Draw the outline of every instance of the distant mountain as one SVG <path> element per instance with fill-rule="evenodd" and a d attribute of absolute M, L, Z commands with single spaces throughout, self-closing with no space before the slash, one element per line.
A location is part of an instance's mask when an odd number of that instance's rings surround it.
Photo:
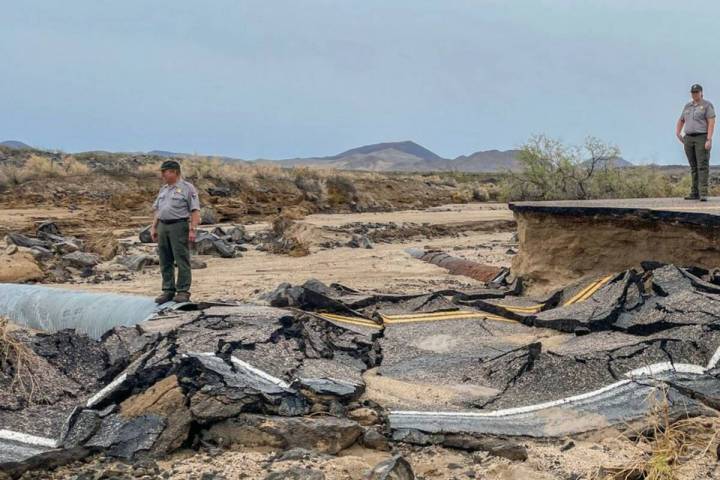
<path fill-rule="evenodd" d="M 428 161 L 439 161 L 444 159 L 433 152 L 412 141 L 403 141 L 399 142 L 389 142 L 373 144 L 359 147 L 348 150 L 330 158 L 340 158 L 361 155 L 368 155 L 389 150 L 393 150 Z"/>
<path fill-rule="evenodd" d="M 448 171 L 469 172 L 473 173 L 486 172 L 490 173 L 519 170 L 521 166 L 517 158 L 520 150 L 509 150 L 505 151 L 495 150 L 481 151 L 451 159 L 447 159 L 412 141 L 376 143 L 353 148 L 331 156 L 287 159 L 283 160 L 263 160 L 248 161 L 233 157 L 219 156 L 209 156 L 220 161 L 247 164 L 252 163 L 290 167 L 295 166 L 313 166 L 346 170 L 355 170 L 385 172 L 421 172 Z M 160 150 L 153 150 L 146 154 L 161 157 L 178 159 L 196 156 L 191 154 Z M 33 148 L 20 141 L 4 141 L 0 145 L 17 149 Z M 634 166 L 628 161 L 619 157 L 611 160 L 607 159 L 602 162 L 612 162 L 618 167 L 622 168 Z"/>
<path fill-rule="evenodd" d="M 469 172 L 497 172 L 520 169 L 522 167 L 517 159 L 519 150 L 509 150 L 505 151 L 493 150 L 487 151 L 479 151 L 467 156 L 459 156 L 451 162 L 453 170 Z"/>
<path fill-rule="evenodd" d="M 277 161 L 284 166 L 317 166 L 347 170 L 418 172 L 441 171 L 496 172 L 517 168 L 516 151 L 512 150 L 504 152 L 495 150 L 484 152 L 477 152 L 471 155 L 459 157 L 453 160 L 443 158 L 424 147 L 412 141 L 387 142 L 357 147 L 329 157 L 299 158 Z"/>
<path fill-rule="evenodd" d="M 197 156 L 210 158 L 214 160 L 219 160 L 222 162 L 247 164 L 248 162 L 239 158 L 223 156 L 211 155 L 199 155 L 175 152 L 158 150 L 148 151 L 146 155 L 150 155 L 158 157 L 168 158 L 179 159 L 179 160 L 187 158 L 197 157 Z"/>
<path fill-rule="evenodd" d="M 13 140 L 9 140 L 7 141 L 0 142 L 0 146 L 2 146 L 14 149 L 32 149 L 34 148 L 20 141 Z"/>
<path fill-rule="evenodd" d="M 171 158 L 186 157 L 190 155 L 176 152 L 174 152 L 158 150 L 155 150 L 147 152 L 148 155 Z"/>

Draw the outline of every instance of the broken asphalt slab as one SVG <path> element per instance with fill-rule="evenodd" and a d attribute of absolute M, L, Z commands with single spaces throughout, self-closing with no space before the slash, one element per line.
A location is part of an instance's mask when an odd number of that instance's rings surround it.
<path fill-rule="evenodd" d="M 80 447 L 124 458 L 163 455 L 198 438 L 217 444 L 260 441 L 284 448 L 308 443 L 329 452 L 364 439 L 372 422 L 387 423 L 394 440 L 422 444 L 438 443 L 455 448 L 490 448 L 488 436 L 554 438 L 605 429 L 641 420 L 656 402 L 666 401 L 675 416 L 709 414 L 720 404 L 719 380 L 715 365 L 720 357 L 720 325 L 716 316 L 720 288 L 672 265 L 655 265 L 643 272 L 627 272 L 571 287 L 535 303 L 518 297 L 511 286 L 468 292 L 447 290 L 416 295 L 386 295 L 312 281 L 297 287 L 283 285 L 266 298 L 273 305 L 200 305 L 196 311 L 154 313 L 149 320 L 108 330 L 97 341 L 68 331 L 48 336 L 94 354 L 96 363 L 80 368 L 71 348 L 59 348 L 53 339 L 26 339 L 38 357 L 56 368 L 58 381 L 86 388 L 64 389 L 63 402 L 28 404 L 10 397 L 1 417 L 18 432 L 42 437 L 39 445 L 4 436 L 4 443 L 13 442 L 16 460 L 49 448 L 51 453 Z M 370 416 L 357 413 L 361 401 L 377 407 Z M 324 421 L 307 415 L 323 412 L 340 417 Z M 48 425 L 41 418 L 49 413 L 65 423 Z M 347 432 L 322 445 L 309 439 L 313 435 L 329 438 Z"/>
<path fill-rule="evenodd" d="M 365 390 L 361 373 L 378 361 L 374 339 L 315 318 L 299 319 L 304 315 L 276 308 L 254 305 L 212 306 L 197 312 L 172 312 L 130 327 L 115 327 L 98 341 L 67 331 L 50 334 L 54 338 L 66 337 L 88 343 L 90 348 L 58 350 L 56 342 L 35 342 L 39 355 L 46 355 L 63 368 L 59 378 L 82 379 L 74 358 L 80 351 L 97 351 L 97 359 L 86 367 L 97 388 L 72 391 L 62 410 L 59 405 L 29 405 L 2 411 L 4 425 L 13 425 L 21 431 L 29 427 L 39 440 L 24 434 L 0 438 L 15 445 L 7 461 L 19 461 L 59 445 L 68 448 L 80 447 L 124 458 L 168 453 L 187 441 L 191 422 L 199 433 L 237 415 L 254 414 L 261 418 L 301 416 L 310 413 L 311 407 L 322 412 L 354 400 Z M 44 425 L 40 417 L 51 413 L 57 424 Z M 344 420 L 358 431 L 351 443 L 363 433 L 356 421 Z M 168 392 L 174 392 L 175 402 L 168 406 Z M 177 379 L 172 387 L 164 386 L 171 377 Z M 109 371 L 119 372 L 115 378 L 105 378 Z M 152 391 L 164 392 L 155 400 Z"/>
<path fill-rule="evenodd" d="M 640 421 L 654 408 L 667 402 L 671 420 L 701 415 L 715 416 L 717 412 L 701 401 L 694 399 L 695 391 L 705 391 L 714 403 L 720 394 L 719 381 L 715 375 L 698 375 L 667 372 L 653 379 L 643 380 L 628 379 L 608 385 L 598 390 L 575 396 L 523 407 L 484 412 L 404 411 L 391 411 L 388 417 L 394 440 L 423 444 L 443 443 L 445 434 L 461 433 L 542 438 L 559 438 L 592 431 L 600 431 Z M 672 382 L 694 386 L 683 391 L 671 386 Z"/>

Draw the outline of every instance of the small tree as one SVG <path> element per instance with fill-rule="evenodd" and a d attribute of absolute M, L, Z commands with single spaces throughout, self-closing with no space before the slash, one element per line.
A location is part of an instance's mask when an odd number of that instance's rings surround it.
<path fill-rule="evenodd" d="M 587 199 L 592 197 L 592 187 L 599 174 L 606 175 L 611 172 L 617 173 L 619 170 L 617 167 L 617 160 L 620 155 L 620 151 L 617 146 L 606 144 L 594 137 L 587 137 L 582 147 L 575 147 L 575 157 L 574 161 L 576 168 L 573 169 L 579 193 L 577 198 L 582 199 Z"/>
<path fill-rule="evenodd" d="M 588 199 L 594 197 L 597 177 L 607 174 L 616 169 L 616 161 L 620 153 L 618 147 L 604 143 L 593 137 L 588 137 L 581 146 L 567 146 L 556 140 L 541 134 L 533 137 L 521 148 L 518 158 L 522 166 L 522 172 L 510 172 L 502 188 L 504 197 L 508 200 L 546 200 L 569 199 Z"/>

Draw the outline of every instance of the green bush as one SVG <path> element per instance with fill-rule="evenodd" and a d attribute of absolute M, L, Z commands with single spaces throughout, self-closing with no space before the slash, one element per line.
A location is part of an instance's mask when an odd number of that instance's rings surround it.
<path fill-rule="evenodd" d="M 522 171 L 509 173 L 500 186 L 500 197 L 506 201 L 531 200 L 551 200 L 662 197 L 677 195 L 680 187 L 674 184 L 671 178 L 655 167 L 618 167 L 616 161 L 620 156 L 620 150 L 615 146 L 607 144 L 593 137 L 587 138 L 582 146 L 568 146 L 555 139 L 541 135 L 533 137 L 521 148 L 518 158 L 522 166 Z"/>

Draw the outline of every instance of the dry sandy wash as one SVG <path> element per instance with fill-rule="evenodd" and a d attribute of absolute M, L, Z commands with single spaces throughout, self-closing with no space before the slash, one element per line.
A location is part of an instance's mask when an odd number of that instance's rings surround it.
<path fill-rule="evenodd" d="M 299 257 L 272 254 L 251 249 L 240 258 L 230 259 L 202 256 L 209 268 L 193 271 L 193 300 L 223 299 L 251 299 L 259 293 L 271 290 L 282 282 L 297 284 L 313 277 L 327 283 L 337 282 L 353 288 L 408 293 L 446 286 L 463 287 L 479 286 L 480 283 L 468 278 L 450 275 L 444 269 L 412 258 L 403 251 L 409 247 L 430 247 L 439 249 L 483 263 L 500 266 L 510 266 L 510 258 L 507 253 L 512 235 L 510 231 L 490 233 L 468 231 L 454 237 L 376 243 L 373 249 L 363 249 L 344 247 L 325 249 L 313 247 L 309 256 Z M 334 227 L 356 222 L 367 223 L 408 223 L 438 225 L 451 225 L 483 221 L 513 220 L 512 214 L 504 204 L 467 204 L 437 207 L 422 211 L 416 210 L 382 213 L 340 214 L 323 214 L 306 216 L 301 222 L 318 227 Z M 159 270 L 155 268 L 135 276 L 131 281 L 115 281 L 96 284 L 65 285 L 67 288 L 147 295 L 157 294 L 160 286 Z M 247 226 L 248 231 L 255 232 L 268 229 L 268 224 L 259 223 Z M 322 229 L 308 231 L 309 236 L 322 235 Z M 319 238 L 308 238 L 311 243 L 318 242 Z"/>

